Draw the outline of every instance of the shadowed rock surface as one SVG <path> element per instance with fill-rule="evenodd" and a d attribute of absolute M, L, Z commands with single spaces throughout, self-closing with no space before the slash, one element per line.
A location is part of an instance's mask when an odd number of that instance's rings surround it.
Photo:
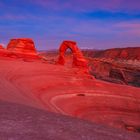
<path fill-rule="evenodd" d="M 0 43 L 0 49 L 4 49 L 2 45 Z"/>
<path fill-rule="evenodd" d="M 113 59 L 117 59 L 132 60 L 140 60 L 140 47 L 129 47 L 127 48 L 115 48 L 104 50 L 85 50 L 83 51 L 86 56 L 97 58 L 104 58 L 108 59 L 107 58 Z"/>
<path fill-rule="evenodd" d="M 109 81 L 115 83 L 130 85 L 140 87 L 140 62 L 136 61 L 133 61 L 133 59 L 130 63 L 130 60 L 126 61 L 120 61 L 122 60 L 117 61 L 108 59 L 94 58 L 96 59 L 92 58 L 89 61 L 90 69 L 90 73 L 96 77 L 97 79 L 101 79 L 107 81 Z"/>
<path fill-rule="evenodd" d="M 3 140 L 32 140 L 30 139 L 37 140 L 138 140 L 140 139 L 140 135 L 135 133 L 131 133 L 108 127 L 92 123 L 70 117 L 48 112 L 30 107 L 22 105 L 11 103 L 0 101 L 0 139 Z"/>

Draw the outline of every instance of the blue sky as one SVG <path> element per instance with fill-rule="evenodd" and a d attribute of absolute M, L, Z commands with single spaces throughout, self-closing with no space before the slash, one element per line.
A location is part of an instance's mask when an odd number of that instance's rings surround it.
<path fill-rule="evenodd" d="M 64 40 L 73 40 L 77 42 L 79 47 L 81 48 L 102 49 L 118 47 L 140 46 L 140 0 L 77 0 L 68 0 L 70 1 L 62 0 L 0 0 L 0 43 L 6 46 L 11 38 L 32 38 L 35 42 L 37 49 L 40 50 L 55 49 L 59 47 L 60 43 Z"/>

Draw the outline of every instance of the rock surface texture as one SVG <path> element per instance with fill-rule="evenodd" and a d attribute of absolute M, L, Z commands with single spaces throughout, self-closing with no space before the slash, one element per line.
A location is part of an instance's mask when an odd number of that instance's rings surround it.
<path fill-rule="evenodd" d="M 65 64 L 65 60 L 64 56 L 67 49 L 70 48 L 71 52 L 72 50 L 73 56 L 73 66 L 86 67 L 87 67 L 87 62 L 84 57 L 82 53 L 78 47 L 77 48 L 76 42 L 70 41 L 63 41 L 63 42 L 60 47 L 59 51 L 59 55 L 58 62 L 59 64 L 64 65 Z"/>
<path fill-rule="evenodd" d="M 4 46 L 0 44 L 0 56 L 7 56 L 7 50 L 3 47 Z"/>
<path fill-rule="evenodd" d="M 140 87 L 140 62 L 131 60 L 133 61 L 127 60 L 129 61 L 124 61 L 118 60 L 120 61 L 115 61 L 110 59 L 106 59 L 96 58 L 97 59 L 91 58 L 89 62 L 90 68 L 90 73 L 96 77 L 97 79 L 101 79 L 104 80 L 121 84 L 125 84 L 129 85 L 136 86 Z"/>
<path fill-rule="evenodd" d="M 3 140 L 138 140 L 140 139 L 140 135 L 123 131 L 100 125 L 92 123 L 66 116 L 45 111 L 22 105 L 11 103 L 0 101 L 0 139 Z"/>
<path fill-rule="evenodd" d="M 140 47 L 130 47 L 126 48 L 116 48 L 104 50 L 99 51 L 101 50 L 92 50 L 94 51 L 90 50 L 86 50 L 85 49 L 84 54 L 90 57 L 99 58 L 104 58 L 108 59 L 106 58 L 114 59 L 129 60 L 140 60 Z"/>
<path fill-rule="evenodd" d="M 40 60 L 30 61 L 26 62 L 16 58 L 4 57 L 0 55 L 0 121 L 0 138 L 3 140 L 12 139 L 16 140 L 21 139 L 25 140 L 32 139 L 42 139 L 53 140 L 57 139 L 68 140 L 72 139 L 97 140 L 120 140 L 118 139 L 127 140 L 139 140 L 140 138 L 140 116 L 140 88 L 126 85 L 121 85 L 107 82 L 95 79 L 87 73 L 79 73 L 79 67 L 72 68 L 67 65 L 62 66 L 52 63 Z M 109 73 L 104 70 L 109 68 L 108 63 L 100 69 L 104 75 L 107 74 L 114 78 L 118 77 L 122 80 L 126 80 L 124 75 L 121 76 L 120 65 L 117 65 L 117 70 L 114 66 Z M 88 124 L 82 121 L 78 122 L 61 117 L 62 113 L 64 115 L 70 116 L 89 121 Z M 46 112 L 48 111 L 61 114 L 60 117 L 53 114 Z M 52 59 L 52 56 L 47 56 L 46 60 Z M 27 107 L 18 105 L 20 104 L 28 106 Z M 109 130 L 105 125 L 110 126 Z M 38 109 L 44 110 L 40 112 Z M 96 123 L 101 125 L 93 125 Z M 15 102 L 15 105 L 10 104 Z M 96 68 L 98 68 L 98 62 Z M 124 130 L 126 130 L 132 131 L 130 132 Z M 10 102 L 12 103 L 5 103 Z"/>
<path fill-rule="evenodd" d="M 128 60 L 128 59 L 135 60 L 140 60 L 140 47 L 134 47 L 136 48 L 132 47 L 134 48 L 118 48 L 105 50 L 103 53 L 103 57 L 108 58 L 117 59 L 115 58 L 119 59 L 123 59 Z"/>
<path fill-rule="evenodd" d="M 0 43 L 0 49 L 4 49 L 2 45 Z"/>
<path fill-rule="evenodd" d="M 34 43 L 32 39 L 24 38 L 21 38 L 17 39 L 11 39 L 7 47 L 7 50 L 12 53 L 22 54 L 27 55 L 37 55 L 37 54 Z"/>
<path fill-rule="evenodd" d="M 6 101 L 24 104 L 28 106 L 32 106 L 36 108 L 39 108 L 53 112 L 57 112 L 58 113 L 88 120 L 91 122 L 97 122 L 101 124 L 111 125 L 110 126 L 137 132 L 140 132 L 140 88 L 124 85 L 115 84 L 102 81 L 96 79 L 92 79 L 88 74 L 78 73 L 80 68 L 71 68 L 66 66 L 68 65 L 63 66 L 47 63 L 42 63 L 42 61 L 26 62 L 19 59 L 8 58 L 2 58 L 0 61 L 0 99 Z"/>
<path fill-rule="evenodd" d="M 136 86 L 140 87 L 140 47 L 130 47 L 128 48 L 118 48 L 103 50 L 83 50 L 83 54 L 87 57 L 89 58 L 90 73 L 96 77 L 96 78 L 104 80 L 121 84 L 125 84 L 129 85 Z"/>

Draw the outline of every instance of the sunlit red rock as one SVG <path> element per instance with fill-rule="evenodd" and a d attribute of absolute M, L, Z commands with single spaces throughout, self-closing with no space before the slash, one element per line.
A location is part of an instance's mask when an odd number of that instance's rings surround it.
<path fill-rule="evenodd" d="M 140 112 L 140 88 L 124 85 L 110 83 L 95 79 L 93 79 L 87 74 L 79 73 L 79 67 L 72 68 L 65 65 L 62 67 L 49 62 L 47 63 L 42 63 L 42 61 L 36 61 L 29 63 L 27 63 L 18 59 L 11 59 L 14 61 L 10 61 L 6 58 L 4 59 L 0 59 L 0 79 L 0 99 L 4 101 L 13 102 L 26 105 L 27 106 L 31 106 L 35 108 L 39 108 L 45 110 L 84 119 L 93 122 L 98 122 L 99 124 L 103 124 L 123 129 L 136 132 L 140 132 L 140 118 L 139 120 Z M 99 70 L 105 77 L 107 75 L 113 78 L 119 77 L 121 79 L 125 81 L 127 76 L 128 79 L 134 79 L 129 74 L 125 77 L 120 74 L 125 73 L 126 69 L 121 69 L 119 65 L 115 65 L 115 63 L 112 63 L 113 67 L 107 62 L 104 59 L 100 62 L 94 63 L 95 70 Z M 62 55 L 63 57 L 67 47 L 67 41 L 62 48 Z M 77 49 L 74 47 L 72 52 L 76 52 L 77 54 Z M 57 56 L 53 55 L 53 60 L 57 60 Z M 52 58 L 51 53 L 50 56 L 47 56 L 48 60 Z M 131 72 L 135 73 L 134 69 L 132 69 Z M 127 54 L 123 53 L 123 57 Z M 84 55 L 79 55 L 82 56 L 82 60 Z M 98 132 L 101 129 L 97 129 Z M 74 42 L 71 44 L 75 44 Z"/>
<path fill-rule="evenodd" d="M 67 49 L 70 48 L 72 52 L 73 56 L 73 66 L 87 67 L 87 62 L 79 48 L 77 46 L 76 42 L 72 41 L 63 41 L 63 42 L 60 47 L 59 50 L 59 54 L 58 63 L 64 65 L 65 63 L 65 57 L 64 56 Z"/>
<path fill-rule="evenodd" d="M 92 122 L 97 122 L 101 124 L 111 125 L 110 126 L 138 132 L 140 131 L 140 118 L 139 120 L 140 112 L 140 88 L 124 85 L 110 83 L 99 80 L 89 78 L 90 75 L 78 73 L 80 68 L 73 68 L 65 66 L 61 67 L 57 65 L 50 63 L 42 63 L 42 61 L 36 61 L 28 63 L 20 60 L 9 61 L 6 59 L 0 59 L 0 79 L 1 77 L 0 86 L 0 99 L 5 101 L 18 103 L 23 104 L 37 108 L 45 109 L 49 111 L 72 116 L 88 120 Z M 118 71 L 113 71 L 113 74 L 118 73 Z"/>
<path fill-rule="evenodd" d="M 5 49 L 2 47 L 4 46 L 0 44 L 0 49 Z"/>
<path fill-rule="evenodd" d="M 11 57 L 16 57 L 31 58 L 39 58 L 37 54 L 37 53 L 33 40 L 28 38 L 19 38 L 17 39 L 11 39 L 7 47 L 8 52 L 8 56 Z"/>
<path fill-rule="evenodd" d="M 29 54 L 36 55 L 36 51 L 34 43 L 32 39 L 22 38 L 18 39 L 11 39 L 7 47 L 7 51 L 8 50 L 12 52 L 18 53 Z"/>

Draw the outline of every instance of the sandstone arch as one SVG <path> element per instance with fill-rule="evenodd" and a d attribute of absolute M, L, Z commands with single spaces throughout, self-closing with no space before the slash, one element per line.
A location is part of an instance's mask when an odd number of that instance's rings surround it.
<path fill-rule="evenodd" d="M 73 57 L 73 66 L 86 67 L 87 67 L 87 62 L 79 48 L 77 47 L 77 43 L 73 41 L 63 41 L 59 49 L 59 53 L 58 64 L 64 65 L 65 63 L 65 56 L 64 58 L 65 53 L 68 48 L 72 51 Z"/>

